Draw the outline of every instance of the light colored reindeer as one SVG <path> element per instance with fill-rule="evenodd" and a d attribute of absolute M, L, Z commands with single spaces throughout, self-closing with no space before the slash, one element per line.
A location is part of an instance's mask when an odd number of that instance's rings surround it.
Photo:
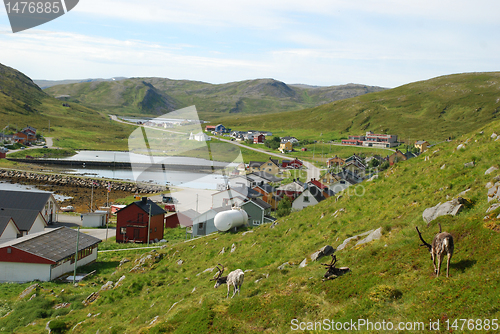
<path fill-rule="evenodd" d="M 237 269 L 229 273 L 229 275 L 222 277 L 224 269 L 223 265 L 219 263 L 222 268 L 221 270 L 217 265 L 218 272 L 211 281 L 216 281 L 214 288 L 218 288 L 222 284 L 227 284 L 228 289 L 226 298 L 229 298 L 229 293 L 232 285 L 234 289 L 232 297 L 233 298 L 237 291 L 239 296 L 240 289 L 244 279 L 244 273 L 241 269 Z"/>
<path fill-rule="evenodd" d="M 453 238 L 451 234 L 447 232 L 442 232 L 440 223 L 439 225 L 439 233 L 435 235 L 431 245 L 424 241 L 420 232 L 417 227 L 416 227 L 420 240 L 424 243 L 420 246 L 426 246 L 429 250 L 431 254 L 431 258 L 433 262 L 434 267 L 434 271 L 437 278 L 439 275 L 442 261 L 445 255 L 447 255 L 447 267 L 446 276 L 449 277 L 449 271 L 450 261 L 453 254 L 454 248 L 454 243 Z M 438 265 L 436 269 L 436 257 L 438 260 Z"/>

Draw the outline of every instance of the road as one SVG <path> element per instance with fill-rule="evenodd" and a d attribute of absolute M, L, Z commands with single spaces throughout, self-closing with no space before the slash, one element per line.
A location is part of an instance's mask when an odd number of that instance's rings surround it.
<path fill-rule="evenodd" d="M 38 149 L 44 147 L 39 145 L 35 145 L 33 146 L 29 146 L 23 149 L 9 150 L 7 154 L 8 154 L 20 151 L 25 151 L 33 149 Z M 53 138 L 51 137 L 47 137 L 45 138 L 46 142 L 45 146 L 46 146 L 49 148 L 56 148 L 58 147 L 53 147 Z"/>
<path fill-rule="evenodd" d="M 75 215 L 63 214 L 58 214 L 57 219 L 58 221 L 53 223 L 44 229 L 47 230 L 56 228 L 64 226 L 71 228 L 73 228 L 81 226 L 81 220 L 80 216 Z M 106 228 L 84 228 L 79 230 L 80 232 L 93 236 L 102 240 L 106 240 Z M 116 228 L 109 228 L 107 234 L 108 238 L 116 235 Z"/>

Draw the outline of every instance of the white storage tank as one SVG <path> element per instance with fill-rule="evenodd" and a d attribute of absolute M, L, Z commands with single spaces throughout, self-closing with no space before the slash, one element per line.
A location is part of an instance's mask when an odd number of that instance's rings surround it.
<path fill-rule="evenodd" d="M 243 209 L 239 208 L 232 208 L 231 210 L 220 212 L 215 215 L 214 220 L 214 224 L 216 228 L 220 231 L 227 231 L 233 228 L 245 225 L 248 221 L 248 215 Z"/>

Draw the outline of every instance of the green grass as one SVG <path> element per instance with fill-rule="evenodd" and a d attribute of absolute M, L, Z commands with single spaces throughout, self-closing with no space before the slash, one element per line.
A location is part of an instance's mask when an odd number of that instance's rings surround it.
<path fill-rule="evenodd" d="M 34 158 L 39 158 L 54 159 L 72 156 L 76 154 L 76 151 L 72 149 L 58 149 L 40 148 L 36 148 L 38 149 L 33 149 L 20 151 L 9 154 L 8 155 L 9 158 L 24 158 L 28 155 Z"/>
<path fill-rule="evenodd" d="M 303 321 L 320 321 L 330 319 L 343 322 L 365 318 L 371 321 L 418 322 L 441 321 L 441 327 L 446 319 L 498 319 L 500 312 L 497 301 L 500 278 L 500 236 L 498 230 L 500 223 L 496 218 L 483 220 L 488 206 L 485 184 L 500 173 L 484 175 L 485 170 L 493 165 L 498 166 L 498 143 L 489 138 L 492 132 L 500 133 L 500 123 L 483 128 L 484 134 L 473 133 L 434 147 L 422 156 L 400 163 L 381 174 L 378 180 L 359 185 L 358 192 L 346 191 L 338 201 L 332 198 L 278 220 L 278 225 L 271 230 L 268 224 L 254 229 L 252 234 L 218 233 L 188 242 L 180 242 L 152 252 L 142 250 L 136 251 L 100 253 L 98 262 L 80 271 L 98 269 L 97 274 L 77 287 L 54 282 L 42 283 L 43 288 L 33 300 L 17 301 L 17 296 L 28 284 L 0 286 L 0 311 L 13 310 L 11 314 L 0 319 L 0 332 L 40 333 L 49 319 L 55 319 L 57 312 L 50 307 L 66 300 L 71 301 L 70 312 L 63 310 L 58 319 L 72 327 L 80 323 L 74 332 L 79 333 L 175 333 L 254 333 L 266 331 L 272 333 L 289 333 L 292 319 Z M 353 241 L 343 250 L 337 252 L 338 266 L 349 266 L 353 272 L 329 282 L 320 281 L 325 269 L 318 263 L 309 263 L 304 269 L 296 266 L 305 258 L 326 244 L 336 247 L 349 237 L 381 226 L 383 231 L 382 239 L 355 247 Z M 434 277 L 429 252 L 421 245 L 414 227 L 418 225 L 428 243 L 438 230 L 437 222 L 455 238 L 455 249 L 450 270 L 451 277 Z M 228 271 L 240 268 L 247 271 L 241 293 L 233 299 L 225 299 L 226 287 L 215 289 L 209 280 L 214 273 L 202 272 L 218 263 L 224 264 Z M 466 197 L 474 204 L 455 217 L 442 217 L 427 226 L 422 219 L 422 210 L 452 198 L 470 187 Z M 126 277 L 121 287 L 100 293 L 100 299 L 85 308 L 80 301 L 110 280 L 116 282 L 122 275 Z M 154 255 L 141 272 L 129 272 L 146 252 Z M 294 264 L 283 270 L 276 269 L 285 261 Z M 476 161 L 475 168 L 464 168 L 464 162 Z M 466 149 L 455 151 L 457 145 L 466 141 Z M 341 207 L 346 210 L 334 219 L 333 214 Z M 133 261 L 118 266 L 125 256 Z M 236 252 L 228 251 L 234 243 Z M 182 265 L 176 264 L 180 258 L 184 261 Z"/>

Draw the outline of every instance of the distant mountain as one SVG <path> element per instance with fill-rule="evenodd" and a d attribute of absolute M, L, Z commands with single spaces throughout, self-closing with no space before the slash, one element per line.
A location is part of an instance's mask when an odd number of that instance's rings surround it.
<path fill-rule="evenodd" d="M 450 75 L 413 83 L 392 89 L 374 93 L 341 100 L 308 109 L 268 115 L 264 118 L 248 116 L 222 119 L 225 125 L 234 128 L 261 128 L 275 132 L 284 131 L 289 134 L 298 133 L 313 137 L 323 132 L 323 138 L 334 139 L 345 137 L 349 134 L 361 134 L 367 131 L 396 134 L 402 139 L 411 139 L 442 140 L 451 136 L 457 136 L 474 130 L 500 117 L 500 72 L 491 72 L 487 73 L 471 73 Z M 348 97 L 352 90 L 347 87 L 345 91 L 339 89 L 334 92 L 321 87 L 307 91 L 310 96 L 319 95 L 319 100 L 341 96 Z"/>
<path fill-rule="evenodd" d="M 126 149 L 126 144 L 124 140 L 132 132 L 133 127 L 127 126 L 111 121 L 107 115 L 72 102 L 66 103 L 54 98 L 47 94 L 26 75 L 10 67 L 0 64 L 0 130 L 9 125 L 7 132 L 11 132 L 29 125 L 36 128 L 39 132 L 46 136 L 54 137 L 54 144 L 59 147 L 109 149 L 113 147 L 117 149 Z"/>
<path fill-rule="evenodd" d="M 163 78 L 131 78 L 113 81 L 99 81 L 85 82 L 52 86 L 44 91 L 53 96 L 69 95 L 69 101 L 74 101 L 90 107 L 119 114 L 147 114 L 158 115 L 173 110 L 192 105 L 196 106 L 201 116 L 214 118 L 237 114 L 262 114 L 302 109 L 316 106 L 341 99 L 384 90 L 380 87 L 350 84 L 346 85 L 326 87 L 318 87 L 295 85 L 289 85 L 273 79 L 260 79 L 220 84 L 213 84 L 195 81 L 181 80 L 174 80 Z"/>
<path fill-rule="evenodd" d="M 76 83 L 89 82 L 113 81 L 117 81 L 125 79 L 127 78 L 123 77 L 113 77 L 115 78 L 104 79 L 100 78 L 94 79 L 72 80 L 33 80 L 35 84 L 37 84 L 40 88 L 45 89 L 56 85 L 60 85 Z"/>

